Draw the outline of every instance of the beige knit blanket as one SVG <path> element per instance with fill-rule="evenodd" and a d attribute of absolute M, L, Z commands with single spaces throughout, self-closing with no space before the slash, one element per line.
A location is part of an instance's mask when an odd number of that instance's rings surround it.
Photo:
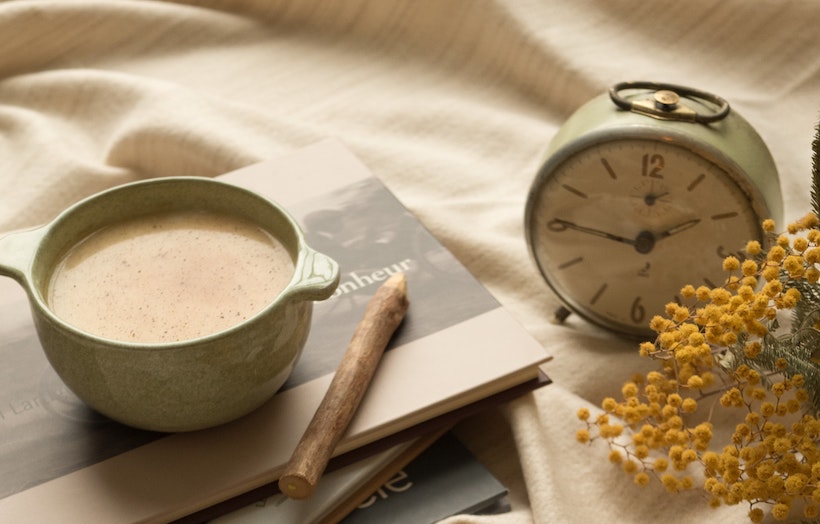
<path fill-rule="evenodd" d="M 812 1 L 689 0 L 345 0 L 76 1 L 34 0 L 0 2 L 0 232 L 40 224 L 69 204 L 100 189 L 141 178 L 181 175 L 213 176 L 329 138 L 339 139 L 370 167 L 555 357 L 547 368 L 555 384 L 458 427 L 459 434 L 511 491 L 512 512 L 495 517 L 453 517 L 446 522 L 541 523 L 745 522 L 746 506 L 710 509 L 699 492 L 669 495 L 656 483 L 641 489 L 607 460 L 605 447 L 576 444 L 576 410 L 619 392 L 625 378 L 650 365 L 637 355 L 636 347 L 573 318 L 563 327 L 547 322 L 559 304 L 528 259 L 522 216 L 527 192 L 551 137 L 573 110 L 614 83 L 626 80 L 656 80 L 692 86 L 719 94 L 756 127 L 770 147 L 782 177 L 787 220 L 808 211 L 811 140 L 820 107 L 820 2 Z M 56 521 L 66 511 L 55 507 Z"/>

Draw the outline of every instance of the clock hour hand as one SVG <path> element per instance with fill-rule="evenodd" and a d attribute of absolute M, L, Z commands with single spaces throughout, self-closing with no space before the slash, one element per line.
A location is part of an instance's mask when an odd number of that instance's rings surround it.
<path fill-rule="evenodd" d="M 682 232 L 691 228 L 699 223 L 701 219 L 690 219 L 667 229 L 661 233 L 655 234 L 647 230 L 641 231 L 638 235 L 634 244 L 636 251 L 643 254 L 648 254 L 653 250 L 657 242 L 663 239 Z"/>
<path fill-rule="evenodd" d="M 554 218 L 546 224 L 550 230 L 558 232 L 564 231 L 570 229 L 589 234 L 634 246 L 637 242 L 634 240 L 607 232 L 579 225 L 569 221 L 558 218 Z"/>
<path fill-rule="evenodd" d="M 693 227 L 699 223 L 701 219 L 690 219 L 674 226 L 656 235 L 656 241 L 679 233 L 689 229 Z"/>

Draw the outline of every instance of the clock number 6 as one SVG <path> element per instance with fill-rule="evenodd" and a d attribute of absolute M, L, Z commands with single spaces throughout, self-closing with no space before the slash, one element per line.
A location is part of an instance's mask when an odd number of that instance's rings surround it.
<path fill-rule="evenodd" d="M 641 297 L 639 296 L 635 298 L 632 304 L 630 315 L 631 319 L 634 323 L 638 324 L 643 322 L 645 318 L 645 309 L 641 303 Z"/>
<path fill-rule="evenodd" d="M 665 167 L 664 157 L 659 154 L 644 154 L 642 157 L 642 176 L 654 178 L 663 179 L 663 175 L 659 172 Z"/>

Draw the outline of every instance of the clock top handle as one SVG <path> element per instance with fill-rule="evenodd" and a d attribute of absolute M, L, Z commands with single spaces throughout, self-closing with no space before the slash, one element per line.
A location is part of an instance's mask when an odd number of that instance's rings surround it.
<path fill-rule="evenodd" d="M 695 89 L 671 84 L 653 82 L 640 81 L 636 82 L 623 82 L 616 84 L 610 88 L 609 95 L 614 104 L 622 109 L 646 115 L 655 118 L 667 120 L 675 120 L 706 124 L 724 119 L 730 113 L 730 106 L 726 100 L 716 95 Z M 714 105 L 715 109 L 710 113 L 702 113 L 682 103 L 681 98 L 704 101 Z M 625 90 L 649 90 L 652 98 L 645 98 L 634 100 L 627 99 L 621 94 Z"/>

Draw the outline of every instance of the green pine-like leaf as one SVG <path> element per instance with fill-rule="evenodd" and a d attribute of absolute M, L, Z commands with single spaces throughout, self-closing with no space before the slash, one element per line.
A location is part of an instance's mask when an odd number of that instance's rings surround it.
<path fill-rule="evenodd" d="M 815 136 L 812 145 L 812 182 L 811 193 L 812 207 L 815 214 L 820 216 L 820 124 L 819 122 L 815 130 Z"/>
<path fill-rule="evenodd" d="M 790 334 L 780 338 L 768 348 L 771 358 L 784 357 L 789 363 L 789 374 L 802 373 L 806 382 L 806 390 L 810 392 L 815 414 L 820 412 L 820 355 L 820 333 L 813 326 L 820 316 L 820 285 L 810 283 L 804 280 L 798 280 L 793 282 L 801 294 L 801 298 L 794 310 Z M 812 144 L 812 171 L 811 202 L 814 213 L 820 216 L 820 121 L 815 129 L 815 134 Z"/>

